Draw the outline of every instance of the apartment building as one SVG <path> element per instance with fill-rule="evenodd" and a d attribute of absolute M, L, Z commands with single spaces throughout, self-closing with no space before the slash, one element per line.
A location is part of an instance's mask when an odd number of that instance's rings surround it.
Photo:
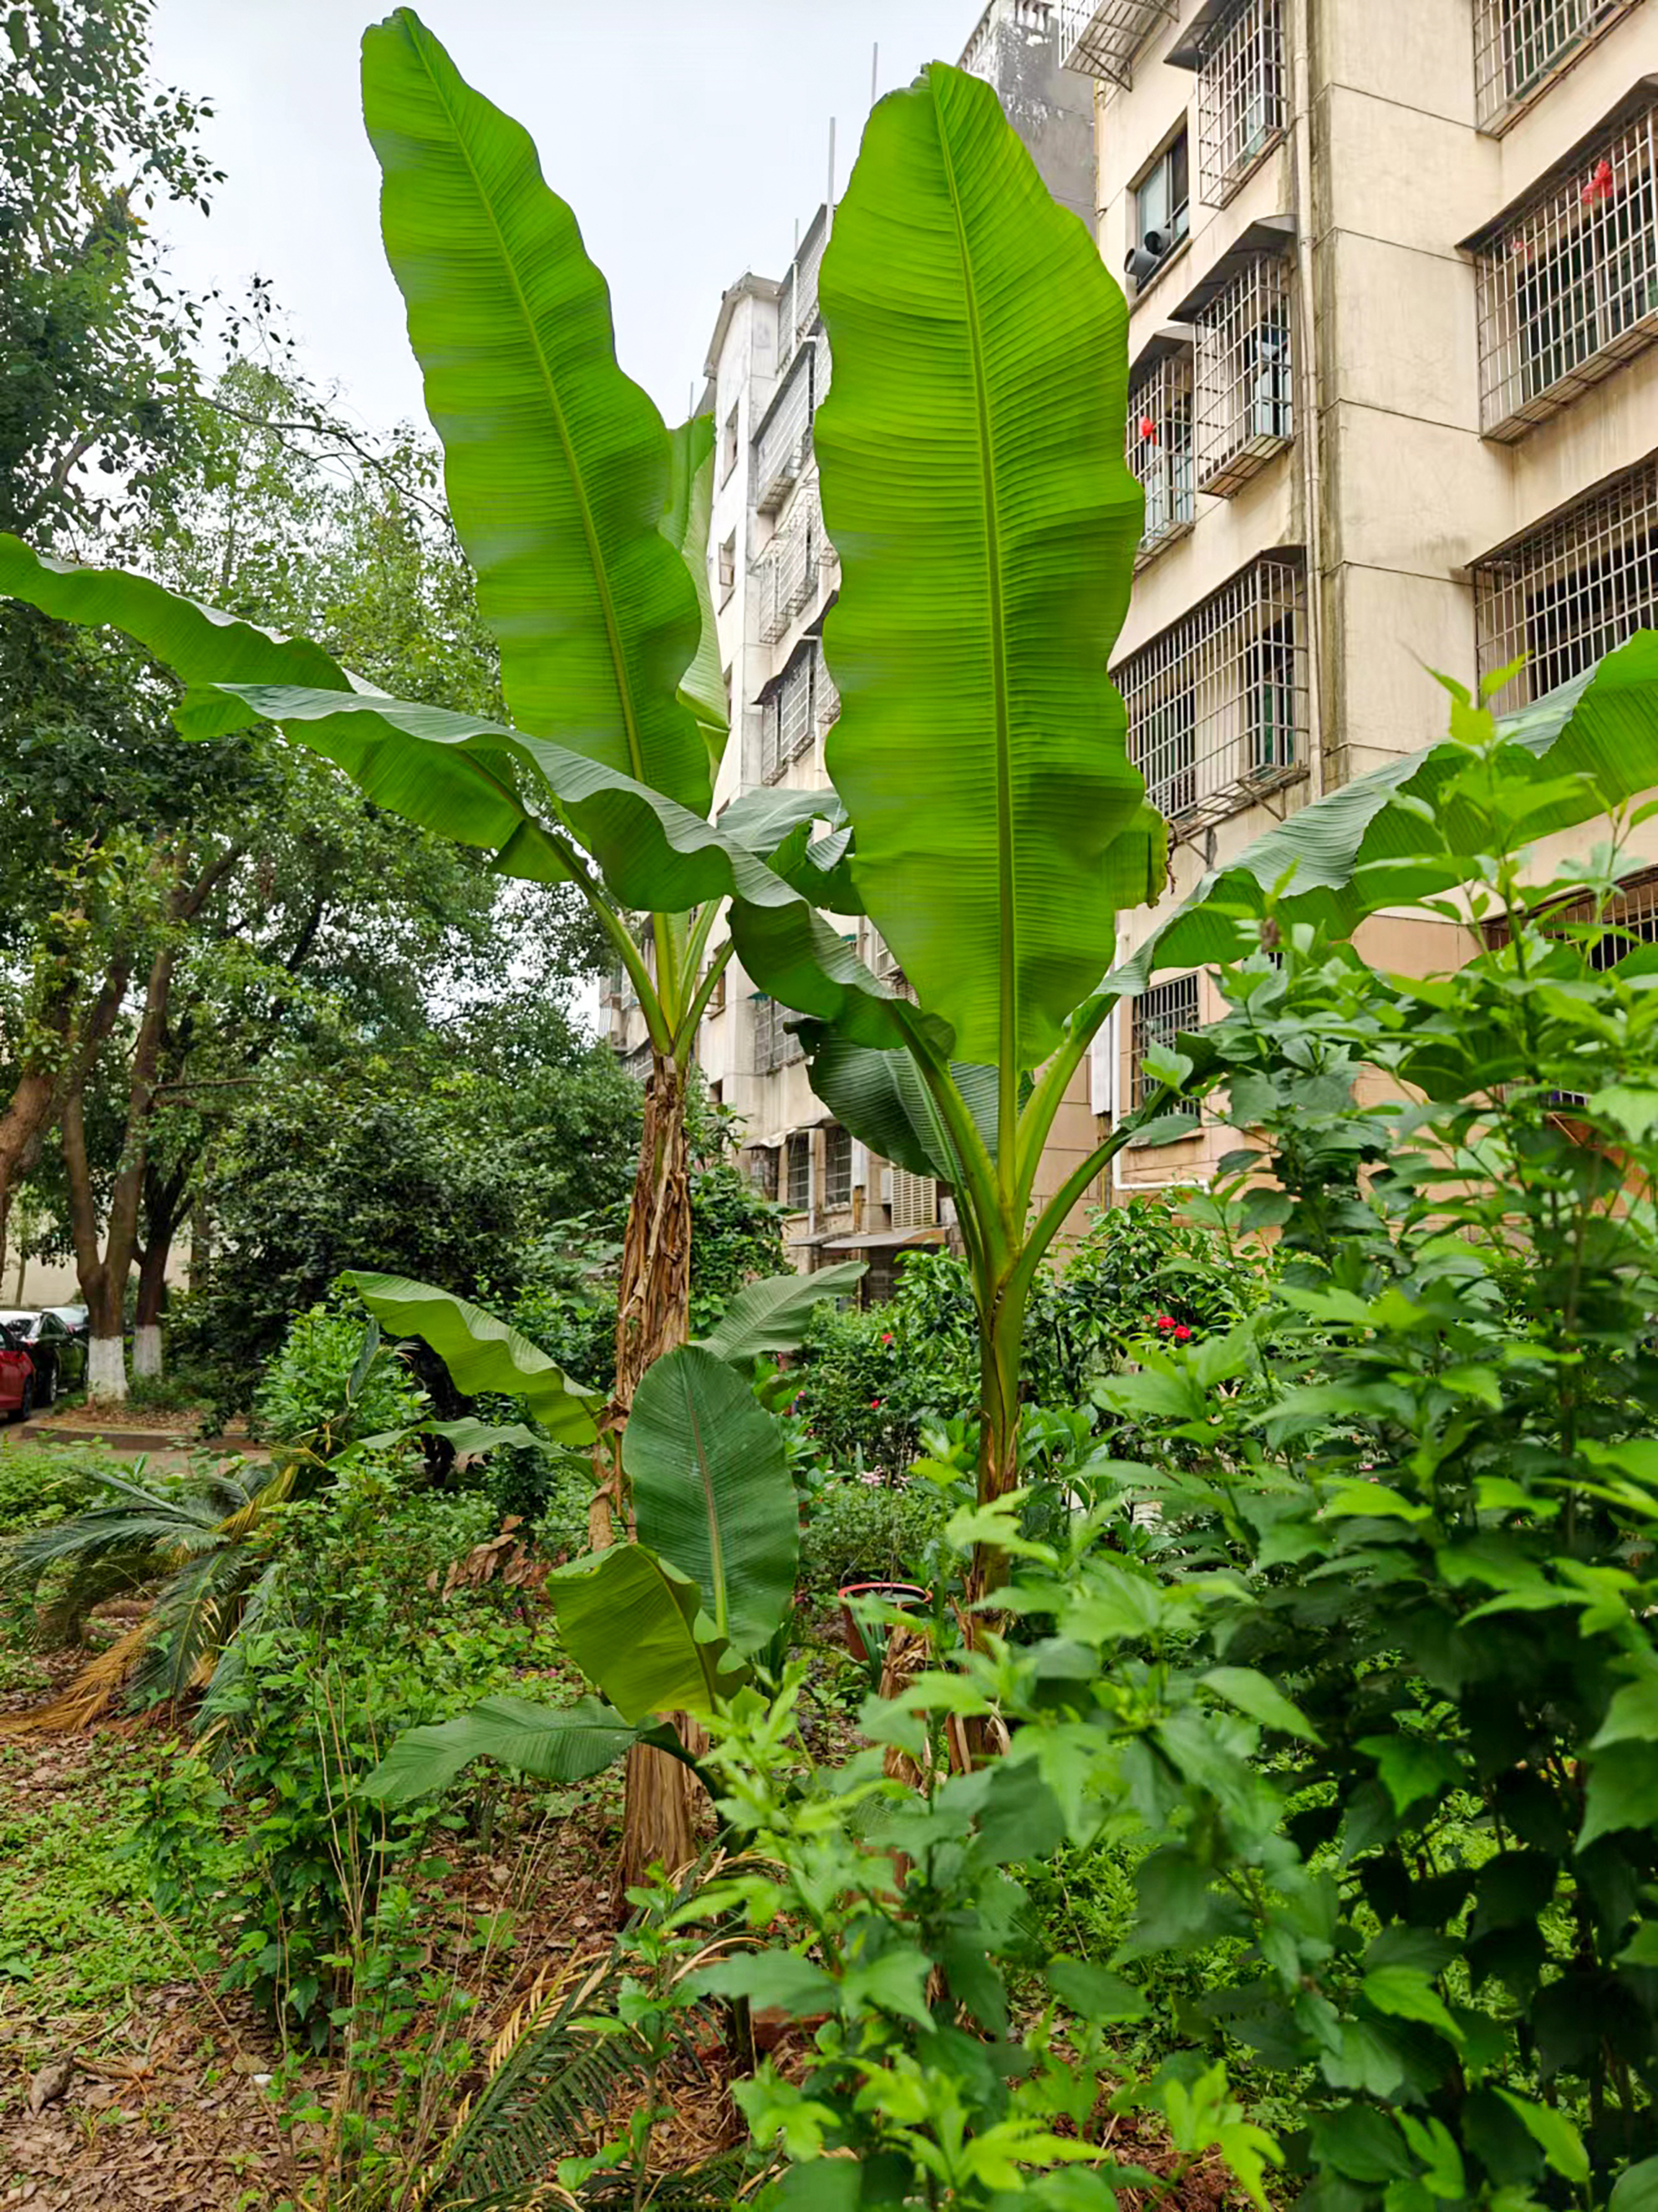
<path fill-rule="evenodd" d="M 1127 456 L 1147 495 L 1136 589 L 1112 667 L 1129 708 L 1131 749 L 1174 830 L 1174 895 L 1308 799 L 1443 733 L 1445 702 L 1430 668 L 1472 680 L 1524 659 L 1497 702 L 1512 707 L 1570 678 L 1658 611 L 1658 5 L 1649 0 L 1065 0 L 1053 10 L 1065 65 L 1095 81 L 1099 246 L 1131 300 Z M 1199 975 L 1165 977 L 1100 1039 L 1090 1102 L 1104 1121 L 1136 1103 L 1145 1046 L 1218 1012 Z M 1189 1138 L 1124 1155 L 1102 1197 L 1203 1173 L 1226 1139 L 1194 1113 Z M 1400 969 L 1453 962 L 1455 942 L 1419 921 L 1377 917 L 1366 949 Z M 1646 877 L 1630 885 L 1630 914 L 1649 927 L 1658 897 Z M 1151 925 L 1146 912 L 1125 919 L 1128 946 Z"/>

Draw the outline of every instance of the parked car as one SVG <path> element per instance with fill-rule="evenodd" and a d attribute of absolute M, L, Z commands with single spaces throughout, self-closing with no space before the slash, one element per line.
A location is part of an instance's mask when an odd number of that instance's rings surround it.
<path fill-rule="evenodd" d="M 0 1310 L 0 1322 L 22 1343 L 33 1360 L 36 1403 L 50 1407 L 64 1389 L 78 1387 L 85 1382 L 88 1356 L 85 1335 L 67 1324 L 60 1316 L 60 1310 L 46 1309 L 37 1310 Z"/>
<path fill-rule="evenodd" d="M 36 1384 L 33 1360 L 20 1333 L 5 1321 L 0 1321 L 0 1417 L 26 1419 L 33 1408 Z"/>

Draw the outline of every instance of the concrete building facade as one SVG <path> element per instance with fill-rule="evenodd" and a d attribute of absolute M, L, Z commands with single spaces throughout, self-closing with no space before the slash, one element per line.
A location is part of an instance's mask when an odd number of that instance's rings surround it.
<path fill-rule="evenodd" d="M 1131 299 L 1128 459 L 1148 494 L 1139 574 L 1112 669 L 1129 707 L 1131 750 L 1173 828 L 1172 896 L 1309 799 L 1444 733 L 1446 702 L 1430 669 L 1473 682 L 1524 659 L 1496 703 L 1523 704 L 1658 617 L 1658 8 L 1652 0 L 1063 0 L 1054 10 L 1064 60 L 1095 82 L 1099 246 Z M 1090 1102 L 1103 1120 L 1134 1103 L 1144 1045 L 1218 1011 L 1199 975 L 1167 977 L 1101 1039 Z M 1195 1116 L 1190 1138 L 1124 1156 L 1104 1196 L 1202 1174 L 1229 1140 Z M 1365 932 L 1371 954 L 1400 969 L 1452 963 L 1455 933 L 1381 916 Z M 1127 947 L 1150 928 L 1151 913 L 1124 918 Z"/>

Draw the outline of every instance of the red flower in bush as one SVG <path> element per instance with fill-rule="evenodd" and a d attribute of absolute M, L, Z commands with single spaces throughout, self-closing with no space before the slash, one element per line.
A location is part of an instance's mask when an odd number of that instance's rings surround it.
<path fill-rule="evenodd" d="M 891 1346 L 894 1342 L 894 1335 L 890 1332 L 884 1332 L 881 1336 L 881 1341 L 884 1346 Z"/>
<path fill-rule="evenodd" d="M 1156 1325 L 1159 1331 L 1167 1332 L 1175 1329 L 1176 1324 L 1173 1316 L 1165 1314 L 1157 1316 Z"/>
<path fill-rule="evenodd" d="M 870 1401 L 870 1410 L 880 1410 L 883 1402 L 878 1397 Z"/>
<path fill-rule="evenodd" d="M 1173 1340 L 1177 1342 L 1183 1342 L 1190 1340 L 1193 1333 L 1188 1326 L 1178 1325 L 1172 1330 Z"/>

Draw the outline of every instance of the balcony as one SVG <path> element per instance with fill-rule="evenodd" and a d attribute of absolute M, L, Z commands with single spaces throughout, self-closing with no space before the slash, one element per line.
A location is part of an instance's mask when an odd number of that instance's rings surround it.
<path fill-rule="evenodd" d="M 1519 661 L 1525 662 L 1491 702 L 1499 714 L 1522 707 L 1585 671 L 1638 629 L 1658 626 L 1658 458 L 1655 456 L 1473 565 L 1479 667 L 1482 679 Z"/>
<path fill-rule="evenodd" d="M 803 488 L 783 526 L 776 532 L 754 566 L 760 640 L 764 645 L 776 644 L 817 595 L 820 562 L 829 551 L 815 483 Z"/>
<path fill-rule="evenodd" d="M 1535 188 L 1465 246 L 1475 261 L 1480 369 L 1481 434 L 1504 442 L 1515 442 L 1658 338 L 1658 98 L 1649 82 L 1635 100 L 1582 142 Z"/>
<path fill-rule="evenodd" d="M 807 346 L 799 355 L 766 411 L 754 439 L 754 507 L 762 515 L 777 513 L 806 467 L 811 451 L 811 426 L 818 394 L 816 386 L 816 346 Z"/>
<path fill-rule="evenodd" d="M 782 672 L 767 687 L 761 699 L 762 720 L 761 775 L 765 783 L 776 782 L 794 761 L 813 751 L 818 726 L 814 705 L 820 647 L 814 640 L 804 641 Z"/>
<path fill-rule="evenodd" d="M 1636 4 L 1637 0 L 1475 0 L 1474 21 L 1476 117 L 1479 129 L 1498 136 L 1582 51 Z"/>
<path fill-rule="evenodd" d="M 1259 559 L 1112 672 L 1127 707 L 1129 756 L 1145 778 L 1148 799 L 1169 819 L 1174 838 L 1184 839 L 1306 775 L 1309 747 L 1308 672 L 1303 579 L 1299 554 L 1278 553 Z"/>
<path fill-rule="evenodd" d="M 1194 521 L 1193 455 L 1193 450 L 1194 367 L 1193 346 L 1159 337 L 1136 362 L 1128 395 L 1127 425 L 1127 463 L 1145 491 L 1145 521 L 1136 555 L 1137 568 L 1164 546 L 1190 532 Z"/>
<path fill-rule="evenodd" d="M 1060 62 L 1064 68 L 1127 88 L 1132 85 L 1132 65 L 1139 52 L 1159 27 L 1177 19 L 1180 0 L 1058 0 Z"/>
<path fill-rule="evenodd" d="M 1288 218 L 1273 218 L 1250 225 L 1234 246 L 1175 310 L 1175 320 L 1195 326 L 1194 461 L 1196 490 L 1218 496 L 1231 496 L 1295 437 L 1289 251 L 1294 237 Z"/>

